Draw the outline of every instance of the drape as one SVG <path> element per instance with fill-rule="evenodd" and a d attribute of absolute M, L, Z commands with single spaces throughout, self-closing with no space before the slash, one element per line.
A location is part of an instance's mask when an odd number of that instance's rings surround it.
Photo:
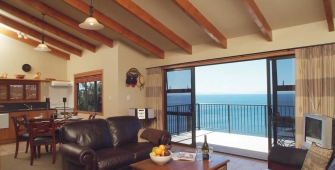
<path fill-rule="evenodd" d="M 163 97 L 162 92 L 162 72 L 161 68 L 149 68 L 151 69 L 147 69 L 146 91 L 146 104 L 147 108 L 153 108 L 154 110 L 154 114 L 157 120 L 153 122 L 150 126 L 152 128 L 159 129 L 163 129 L 163 125 L 162 104 Z"/>
<path fill-rule="evenodd" d="M 303 114 L 306 113 L 317 114 L 329 117 L 335 118 L 335 113 L 334 115 L 335 107 L 335 62 L 335 45 L 331 44 L 332 45 L 325 45 L 296 49 L 296 90 L 296 100 L 295 104 L 296 122 L 296 139 L 297 147 L 301 147 L 302 135 L 302 122 Z"/>

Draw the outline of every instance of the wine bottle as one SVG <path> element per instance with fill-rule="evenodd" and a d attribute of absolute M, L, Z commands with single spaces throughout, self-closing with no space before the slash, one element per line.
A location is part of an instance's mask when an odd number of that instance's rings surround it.
<path fill-rule="evenodd" d="M 203 159 L 204 160 L 208 160 L 209 158 L 209 153 L 208 155 L 209 151 L 207 140 L 207 136 L 205 134 L 204 136 L 204 142 L 202 147 Z"/>

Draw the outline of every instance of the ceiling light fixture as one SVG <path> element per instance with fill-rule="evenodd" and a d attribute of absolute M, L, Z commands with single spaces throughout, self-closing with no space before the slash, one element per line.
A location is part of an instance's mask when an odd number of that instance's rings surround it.
<path fill-rule="evenodd" d="M 22 36 L 21 32 L 17 32 L 18 36 L 18 38 L 22 38 Z"/>
<path fill-rule="evenodd" d="M 45 43 L 44 45 L 44 14 L 42 13 L 43 22 L 42 29 L 42 40 L 40 44 L 35 48 L 34 49 L 38 51 L 44 51 L 42 52 L 47 51 L 51 51 L 50 47 L 49 49 L 48 47 Z"/>
<path fill-rule="evenodd" d="M 98 22 L 93 16 L 93 9 L 94 7 L 92 5 L 92 0 L 91 0 L 90 11 L 90 15 L 83 23 L 79 24 L 79 28 L 80 27 L 84 29 L 93 30 L 98 30 L 104 28 L 104 26 L 102 24 L 98 23 Z"/>

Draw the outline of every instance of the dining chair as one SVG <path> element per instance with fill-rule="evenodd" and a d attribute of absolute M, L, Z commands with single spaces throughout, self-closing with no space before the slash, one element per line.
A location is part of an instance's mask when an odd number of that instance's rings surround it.
<path fill-rule="evenodd" d="M 88 119 L 95 119 L 95 117 L 97 114 L 98 113 L 94 113 L 90 114 L 90 115 Z"/>
<path fill-rule="evenodd" d="M 16 142 L 16 146 L 14 158 L 18 158 L 17 157 L 19 146 L 19 142 L 24 141 L 26 141 L 26 149 L 25 153 L 27 153 L 29 146 L 29 138 L 28 125 L 27 116 L 25 115 L 22 115 L 18 116 L 12 116 L 11 119 L 13 120 L 15 131 Z"/>
<path fill-rule="evenodd" d="M 59 136 L 55 134 L 55 126 L 54 119 L 30 119 L 29 122 L 29 134 L 30 148 L 31 152 L 30 165 L 33 165 L 33 159 L 37 156 L 39 159 L 41 155 L 40 151 L 40 147 L 43 145 L 50 145 L 52 146 L 53 164 L 55 163 L 56 159 L 56 144 L 59 143 Z M 37 153 L 36 154 L 36 149 L 37 149 Z"/>

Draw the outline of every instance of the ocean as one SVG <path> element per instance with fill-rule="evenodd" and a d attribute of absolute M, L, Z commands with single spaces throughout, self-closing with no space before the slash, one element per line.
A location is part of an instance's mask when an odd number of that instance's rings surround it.
<path fill-rule="evenodd" d="M 196 95 L 196 102 L 194 103 L 199 103 L 220 104 L 237 104 L 258 105 L 266 105 L 267 103 L 267 94 L 219 94 L 215 95 L 209 94 L 203 94 L 199 95 Z M 189 93 L 176 93 L 172 94 L 168 94 L 167 97 L 167 106 L 190 104 L 191 102 L 191 98 Z M 278 105 L 282 105 L 293 106 L 295 105 L 295 93 L 284 93 L 282 94 L 278 94 Z"/>
<path fill-rule="evenodd" d="M 257 136 L 267 136 L 267 117 L 268 113 L 267 100 L 267 94 L 218 94 L 216 95 L 202 94 L 200 95 L 196 95 L 196 102 L 195 111 L 197 124 L 196 127 L 203 129 L 213 129 L 225 131 L 229 131 L 230 133 L 253 134 Z M 181 93 L 177 94 L 167 94 L 167 101 L 168 111 L 174 112 L 178 111 L 179 113 L 188 112 L 190 107 L 187 105 L 191 104 L 191 98 L 189 93 Z M 278 96 L 278 112 L 283 116 L 289 116 L 294 117 L 295 93 L 280 93 Z M 181 131 L 188 131 L 185 123 L 183 124 L 184 120 L 186 123 L 188 118 L 181 118 L 182 114 L 179 115 L 178 126 L 172 123 L 168 129 L 171 133 L 178 133 Z M 168 122 L 173 122 L 177 121 L 177 116 L 172 115 L 168 117 Z"/>

